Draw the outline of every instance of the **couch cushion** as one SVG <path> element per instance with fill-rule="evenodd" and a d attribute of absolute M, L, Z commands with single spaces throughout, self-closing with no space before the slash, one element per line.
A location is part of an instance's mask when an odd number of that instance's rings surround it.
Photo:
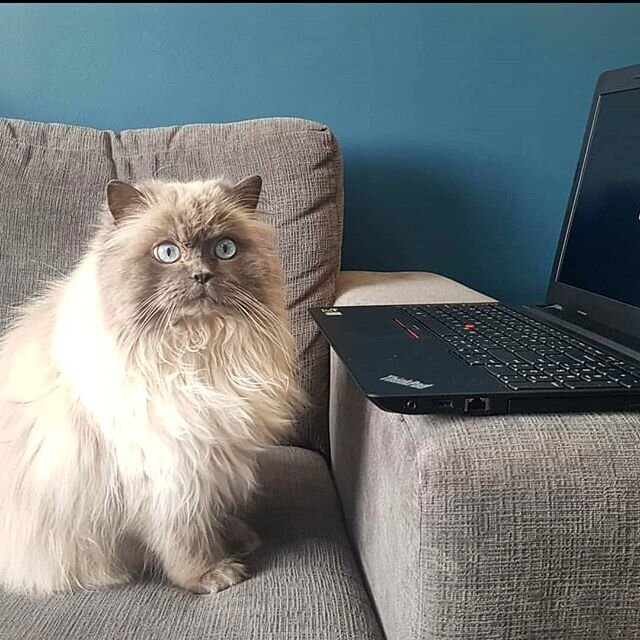
<path fill-rule="evenodd" d="M 302 638 L 317 640 L 374 640 L 382 637 L 344 532 L 337 498 L 326 463 L 319 454 L 294 447 L 278 447 L 263 454 L 261 468 L 262 495 L 257 499 L 250 519 L 263 538 L 263 545 L 250 562 L 252 578 L 216 595 L 198 596 L 161 584 L 138 584 L 96 592 L 81 592 L 37 598 L 0 592 L 0 640 L 111 640 L 115 639 L 156 640 L 192 640 L 220 638 L 227 640 L 298 640 Z"/>
<path fill-rule="evenodd" d="M 42 287 L 42 283 L 68 271 L 85 250 L 107 182 L 113 178 L 131 181 L 153 178 L 173 180 L 203 179 L 223 175 L 236 179 L 257 173 L 265 179 L 261 205 L 276 228 L 286 276 L 287 300 L 301 357 L 303 384 L 311 393 L 312 407 L 301 419 L 294 442 L 327 451 L 327 401 L 328 351 L 307 311 L 309 306 L 332 304 L 339 263 L 342 229 L 342 167 L 340 151 L 332 134 L 325 125 L 294 118 L 274 118 L 226 124 L 212 124 L 129 131 L 118 133 L 71 126 L 0 119 L 0 329 L 10 321 L 9 309 Z"/>

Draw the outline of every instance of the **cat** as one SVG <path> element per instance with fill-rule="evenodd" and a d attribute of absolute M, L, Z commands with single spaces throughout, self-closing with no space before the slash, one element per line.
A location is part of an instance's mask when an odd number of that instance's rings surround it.
<path fill-rule="evenodd" d="M 131 581 L 145 565 L 154 564 L 172 584 L 195 593 L 213 593 L 238 583 L 248 575 L 242 557 L 258 547 L 258 536 L 237 514 L 254 490 L 257 452 L 284 439 L 304 398 L 296 379 L 296 349 L 286 322 L 282 271 L 270 226 L 262 221 L 257 207 L 262 185 L 261 177 L 253 176 L 236 183 L 223 179 L 179 183 L 152 181 L 135 185 L 109 181 L 98 227 L 87 252 L 69 276 L 52 283 L 44 294 L 26 304 L 0 344 L 0 585 L 20 592 L 47 593 L 78 588 L 91 589 Z"/>

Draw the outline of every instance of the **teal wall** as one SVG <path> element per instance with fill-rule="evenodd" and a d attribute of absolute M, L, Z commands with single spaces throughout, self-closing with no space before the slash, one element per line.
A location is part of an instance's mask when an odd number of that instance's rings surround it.
<path fill-rule="evenodd" d="M 421 269 L 443 273 L 497 296 L 514 301 L 543 297 L 595 81 L 601 70 L 640 62 L 640 4 L 365 4 L 51 5 L 0 4 L 0 115 L 118 129 L 284 115 L 305 117 L 329 123 L 342 144 L 346 165 L 346 215 L 343 263 L 345 268 L 384 270 Z"/>

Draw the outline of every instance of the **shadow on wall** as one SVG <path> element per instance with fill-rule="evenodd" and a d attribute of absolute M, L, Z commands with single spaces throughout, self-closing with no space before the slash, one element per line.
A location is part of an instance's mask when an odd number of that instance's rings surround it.
<path fill-rule="evenodd" d="M 373 153 L 346 147 L 345 152 L 345 236 L 343 254 L 343 269 L 402 270 L 425 270 L 448 276 L 492 296 L 507 300 L 514 299 L 513 291 L 518 291 L 517 300 L 531 302 L 543 297 L 547 274 L 536 272 L 540 250 L 529 242 L 526 203 L 519 202 L 518 190 L 509 168 L 483 158 L 459 159 L 434 153 L 417 153 L 393 148 Z M 554 247 L 544 247 L 549 254 L 548 265 L 550 270 Z"/>

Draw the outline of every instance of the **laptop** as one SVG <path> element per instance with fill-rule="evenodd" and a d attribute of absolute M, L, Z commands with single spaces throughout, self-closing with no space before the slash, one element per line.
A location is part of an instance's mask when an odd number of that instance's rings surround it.
<path fill-rule="evenodd" d="M 462 304 L 417 304 L 398 306 L 351 306 L 311 309 L 314 320 L 363 393 L 383 410 L 411 414 L 507 414 L 511 413 L 631 410 L 640 409 L 640 65 L 605 72 L 598 80 L 544 304 L 515 306 L 498 303 Z"/>

